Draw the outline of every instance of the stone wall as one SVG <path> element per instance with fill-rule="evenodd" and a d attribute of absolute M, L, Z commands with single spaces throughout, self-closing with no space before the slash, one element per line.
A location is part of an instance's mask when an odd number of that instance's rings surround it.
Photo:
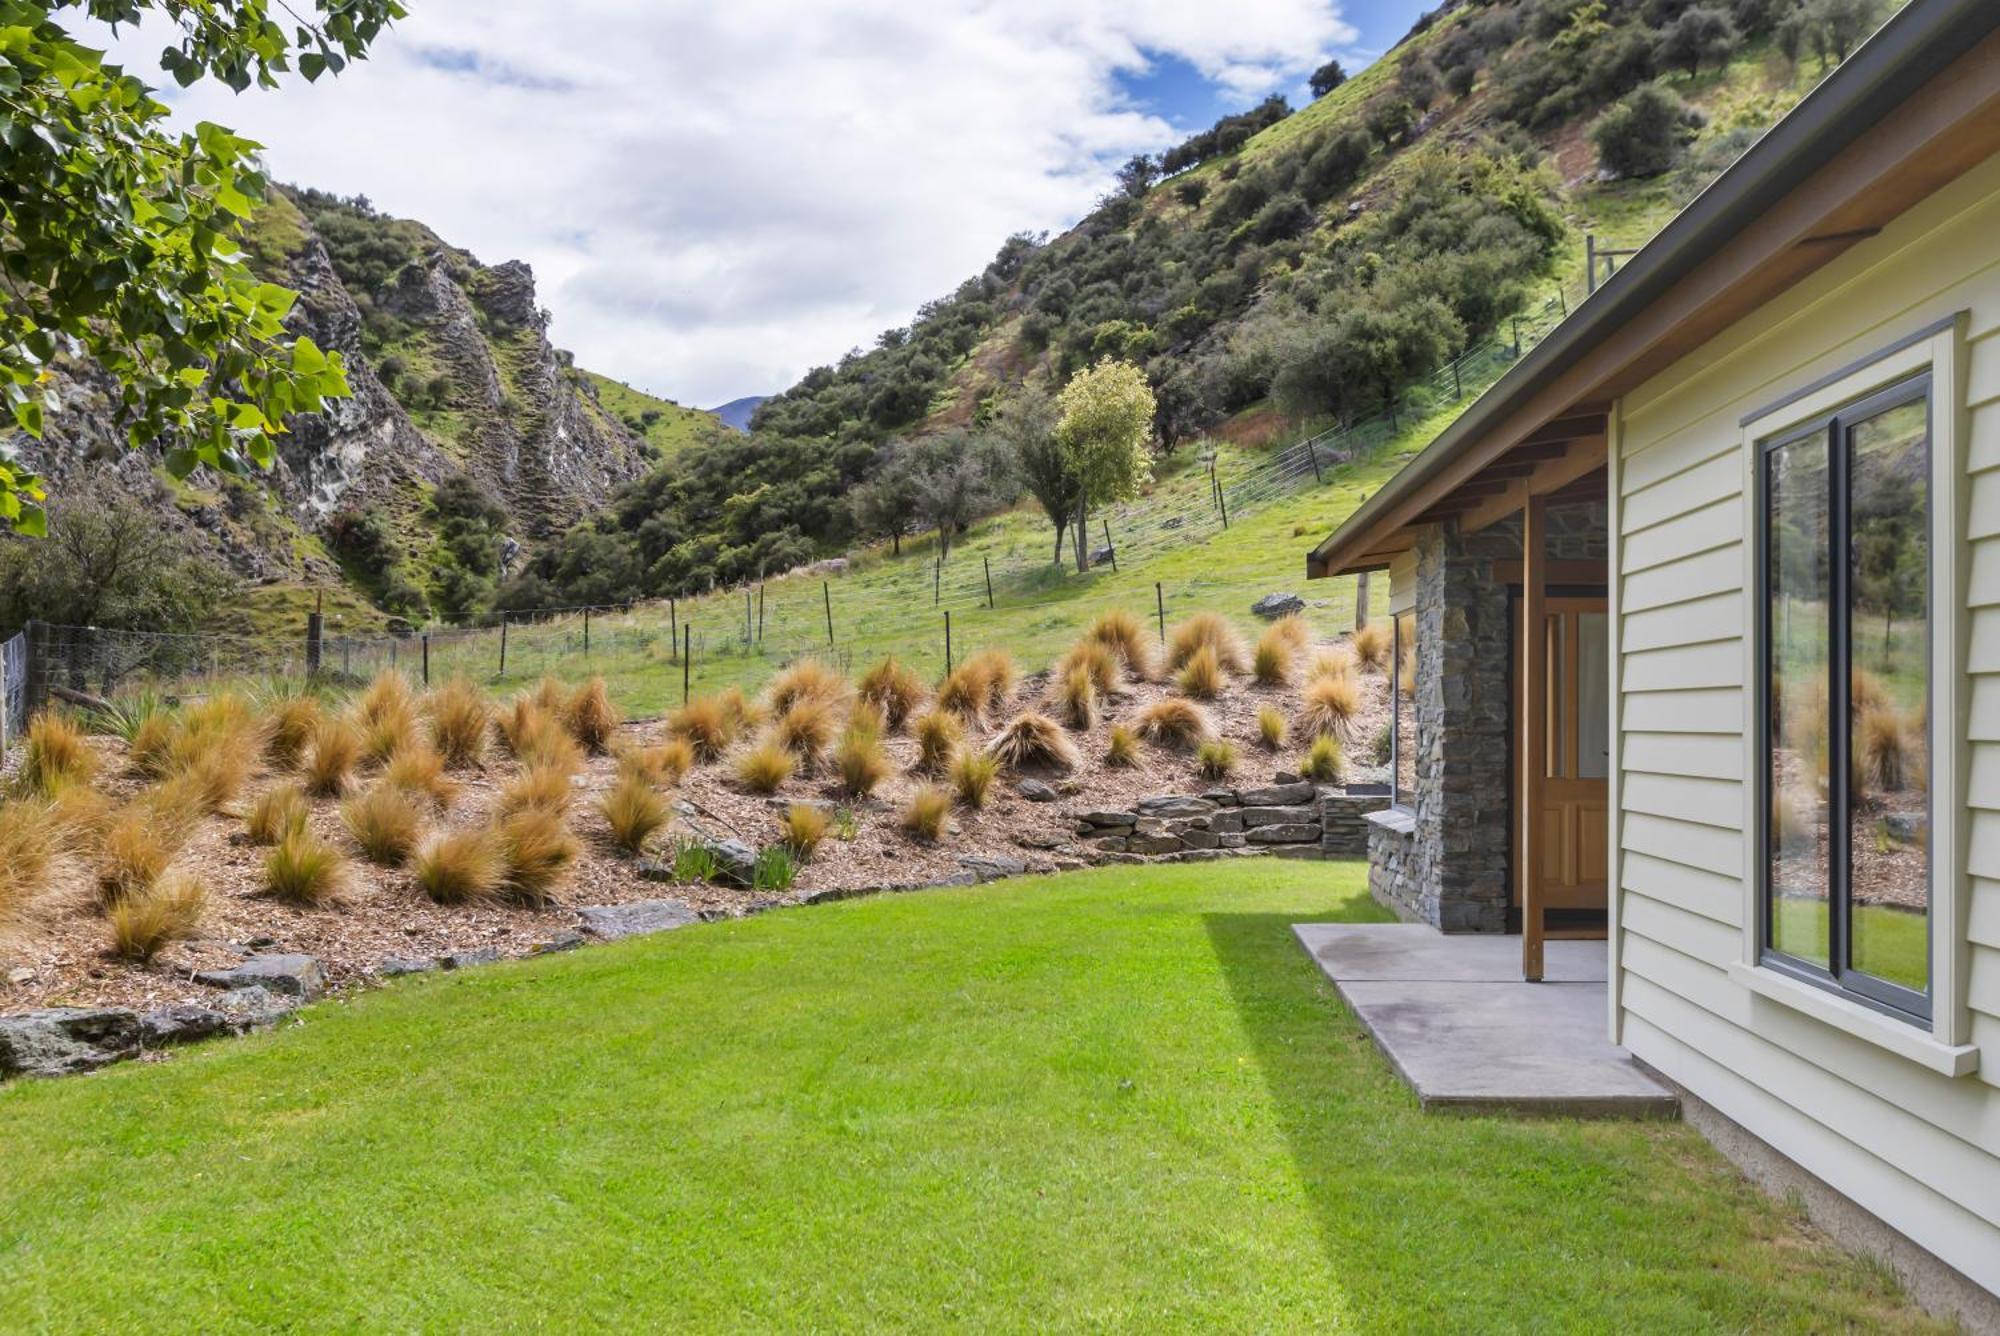
<path fill-rule="evenodd" d="M 1142 799 L 1129 809 L 1087 811 L 1078 816 L 1075 831 L 1093 855 L 1125 854 L 1154 857 L 1206 851 L 1269 851 L 1356 859 L 1367 852 L 1367 814 L 1387 808 L 1388 795 L 1362 795 L 1289 777 L 1271 785 L 1238 789 L 1214 787 L 1199 794 L 1164 794 Z"/>
<path fill-rule="evenodd" d="M 1407 814 L 1399 812 L 1370 823 L 1368 833 L 1369 885 L 1372 896 L 1405 922 L 1430 922 L 1416 896 L 1417 881 L 1410 868 L 1415 842 L 1414 822 Z"/>
<path fill-rule="evenodd" d="M 1521 559 L 1520 522 L 1515 518 L 1468 536 L 1442 525 L 1424 530 L 1417 543 L 1416 616 L 1418 647 L 1414 707 L 1417 727 L 1413 824 L 1408 834 L 1385 830 L 1368 836 L 1370 858 L 1382 860 L 1370 877 L 1377 898 L 1398 912 L 1450 932 L 1504 932 L 1511 895 L 1510 845 L 1512 740 L 1510 593 L 1494 576 L 1494 563 Z M 1550 509 L 1548 556 L 1558 560 L 1603 559 L 1609 546 L 1602 502 Z"/>

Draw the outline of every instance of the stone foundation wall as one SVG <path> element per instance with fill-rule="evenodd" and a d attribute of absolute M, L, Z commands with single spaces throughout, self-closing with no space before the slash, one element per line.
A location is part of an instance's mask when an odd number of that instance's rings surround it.
<path fill-rule="evenodd" d="M 1131 809 L 1089 811 L 1078 815 L 1075 831 L 1090 853 L 1166 856 L 1192 851 L 1247 851 L 1256 849 L 1333 858 L 1359 858 L 1367 852 L 1367 814 L 1388 807 L 1388 795 L 1361 795 L 1299 779 L 1285 779 L 1271 785 L 1240 789 L 1214 788 L 1198 794 L 1163 794 L 1139 800 Z"/>
<path fill-rule="evenodd" d="M 1378 822 L 1368 824 L 1369 885 L 1372 897 L 1406 922 L 1435 922 L 1435 912 L 1428 912 L 1417 897 L 1419 884 L 1410 867 L 1415 845 L 1413 826 L 1400 822 L 1394 825 Z"/>

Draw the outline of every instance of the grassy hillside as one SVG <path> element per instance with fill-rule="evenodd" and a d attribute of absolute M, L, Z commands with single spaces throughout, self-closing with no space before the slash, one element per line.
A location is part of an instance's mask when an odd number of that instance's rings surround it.
<path fill-rule="evenodd" d="M 585 370 L 583 374 L 594 389 L 604 409 L 650 445 L 658 458 L 665 459 L 708 438 L 711 432 L 722 425 L 713 413 L 685 407 L 673 401 L 659 398 L 603 375 Z"/>

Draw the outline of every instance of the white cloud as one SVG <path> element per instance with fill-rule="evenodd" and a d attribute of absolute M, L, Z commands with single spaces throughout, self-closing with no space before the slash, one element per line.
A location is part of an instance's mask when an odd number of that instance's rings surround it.
<path fill-rule="evenodd" d="M 263 142 L 278 178 L 372 199 L 384 210 L 419 219 L 484 260 L 528 259 L 554 317 L 553 337 L 589 367 L 696 405 L 783 388 L 812 364 L 833 360 L 978 270 L 1010 232 L 1068 226 L 1106 189 L 1113 164 L 1177 138 L 1163 120 L 1127 105 L 1115 80 L 1157 54 L 1178 56 L 1246 100 L 1288 85 L 1355 38 L 1334 0 L 950 0 L 737 0 L 718 6 L 692 0 L 418 0 L 367 61 L 335 79 L 236 96 L 209 84 L 171 94 L 183 114 L 219 120 Z M 148 73 L 160 42 L 144 31 L 115 44 L 134 72 Z"/>

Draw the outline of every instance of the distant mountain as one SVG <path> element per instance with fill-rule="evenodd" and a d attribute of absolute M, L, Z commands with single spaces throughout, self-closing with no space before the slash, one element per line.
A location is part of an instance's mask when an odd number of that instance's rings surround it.
<path fill-rule="evenodd" d="M 770 396 L 744 396 L 707 411 L 719 418 L 724 424 L 738 431 L 747 432 L 753 414 Z"/>

